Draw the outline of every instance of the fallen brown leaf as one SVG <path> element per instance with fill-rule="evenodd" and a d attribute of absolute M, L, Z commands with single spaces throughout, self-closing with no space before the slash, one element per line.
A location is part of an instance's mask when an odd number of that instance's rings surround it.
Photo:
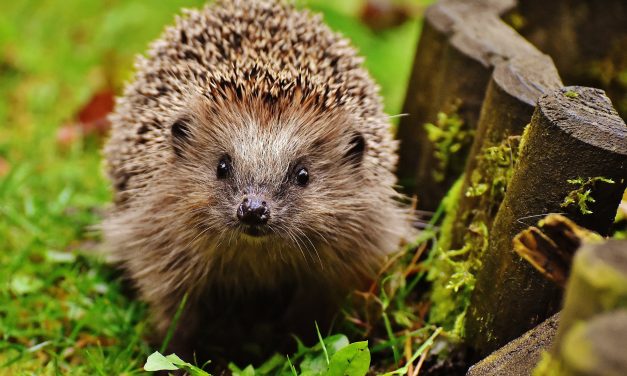
<path fill-rule="evenodd" d="M 368 0 L 364 5 L 361 11 L 361 21 L 374 31 L 379 31 L 399 26 L 411 18 L 415 16 L 418 11 L 408 3 L 400 3 L 389 0 Z"/>
<path fill-rule="evenodd" d="M 7 160 L 1 157 L 0 158 L 0 177 L 4 177 L 5 176 L 9 173 L 10 169 L 10 165 Z"/>
<path fill-rule="evenodd" d="M 95 136 L 101 138 L 105 135 L 110 127 L 110 123 L 107 117 L 110 112 L 114 110 L 115 100 L 115 96 L 113 90 L 109 89 L 104 89 L 94 94 L 75 116 L 72 122 L 61 127 L 57 133 L 57 142 L 63 146 L 68 146 L 80 139 L 91 136 Z"/>

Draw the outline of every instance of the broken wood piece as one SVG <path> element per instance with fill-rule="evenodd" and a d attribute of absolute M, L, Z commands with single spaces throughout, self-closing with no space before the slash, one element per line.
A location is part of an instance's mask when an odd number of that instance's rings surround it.
<path fill-rule="evenodd" d="M 551 214 L 539 222 L 538 227 L 532 226 L 516 235 L 513 241 L 514 251 L 526 260 L 548 279 L 564 288 L 571 269 L 572 259 L 577 249 L 586 241 L 600 241 L 604 238 L 599 235 L 575 224 L 574 222 L 559 214 Z"/>

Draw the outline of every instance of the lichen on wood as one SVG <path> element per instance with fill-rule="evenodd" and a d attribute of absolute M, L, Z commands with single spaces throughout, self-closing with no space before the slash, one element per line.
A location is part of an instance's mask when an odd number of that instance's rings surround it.
<path fill-rule="evenodd" d="M 564 375 L 620 375 L 627 374 L 627 364 L 624 354 L 627 338 L 627 241 L 611 239 L 605 242 L 585 243 L 575 255 L 571 277 L 569 281 L 559 326 L 550 357 L 545 358 L 533 374 L 537 376 Z"/>

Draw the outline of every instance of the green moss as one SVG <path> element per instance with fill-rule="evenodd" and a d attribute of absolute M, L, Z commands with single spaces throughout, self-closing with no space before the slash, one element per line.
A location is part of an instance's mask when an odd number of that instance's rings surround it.
<path fill-rule="evenodd" d="M 444 249 L 450 249 L 451 237 L 456 216 L 459 209 L 459 199 L 464 179 L 464 175 L 462 175 L 453 185 L 445 197 L 442 202 L 444 209 L 444 218 L 441 225 L 438 240 L 438 247 Z"/>
<path fill-rule="evenodd" d="M 467 129 L 464 122 L 456 112 L 459 108 L 459 104 L 455 104 L 450 114 L 443 112 L 438 112 L 436 123 L 427 123 L 424 125 L 429 139 L 432 143 L 434 147 L 434 155 L 438 163 L 437 167 L 433 171 L 433 176 L 436 181 L 444 181 L 448 171 L 453 163 L 453 155 L 458 154 L 462 149 L 470 144 L 474 136 L 474 132 Z"/>
<path fill-rule="evenodd" d="M 467 307 L 470 301 L 470 297 L 475 285 L 475 273 L 479 265 L 479 258 L 475 256 L 483 252 L 487 247 L 487 237 L 488 233 L 487 226 L 481 221 L 473 222 L 469 227 L 469 233 L 464 246 L 460 249 L 451 249 L 451 237 L 454 221 L 457 217 L 459 201 L 463 184 L 463 175 L 455 184 L 445 198 L 445 218 L 442 225 L 437 245 L 435 249 L 436 255 L 428 276 L 429 280 L 433 282 L 433 287 L 431 295 L 432 307 L 429 317 L 429 321 L 445 327 L 453 336 L 462 337 L 464 320 Z"/>
<path fill-rule="evenodd" d="M 564 93 L 564 95 L 567 97 L 573 99 L 573 98 L 577 98 L 579 95 L 578 93 L 572 90 L 569 90 Z"/>
<path fill-rule="evenodd" d="M 477 198 L 480 202 L 472 212 L 460 214 L 459 201 L 462 195 L 463 177 L 458 180 L 445 198 L 445 217 L 441 229 L 436 250 L 437 254 L 428 277 L 433 284 L 431 299 L 433 303 L 429 318 L 430 322 L 442 325 L 454 335 L 463 336 L 463 327 L 465 315 L 475 283 L 475 276 L 481 265 L 482 254 L 488 249 L 489 230 L 490 222 L 503 198 L 512 175 L 519 153 L 520 136 L 507 137 L 500 145 L 486 148 L 478 157 L 478 163 L 470 179 L 470 185 L 463 194 L 467 197 Z M 451 237 L 455 227 L 455 222 L 461 219 L 469 223 L 468 230 L 464 235 L 463 247 L 459 249 L 451 249 L 452 244 Z"/>
<path fill-rule="evenodd" d="M 532 374 L 534 376 L 558 376 L 563 375 L 563 371 L 561 366 L 559 362 L 546 351 L 541 354 L 541 357 Z"/>
<path fill-rule="evenodd" d="M 564 199 L 560 207 L 567 208 L 574 206 L 583 214 L 592 214 L 592 212 L 589 208 L 588 205 L 595 202 L 595 200 L 591 195 L 593 189 L 597 182 L 601 182 L 610 184 L 614 184 L 614 181 L 608 178 L 600 177 L 589 178 L 586 180 L 580 177 L 579 178 L 567 180 L 569 184 L 577 185 L 578 188 L 570 192 Z"/>
<path fill-rule="evenodd" d="M 478 157 L 478 164 L 472 175 L 470 185 L 465 194 L 468 197 L 479 197 L 483 196 L 482 204 L 490 213 L 496 210 L 503 199 L 508 184 L 513 174 L 514 166 L 518 158 L 521 136 L 512 136 L 507 138 L 497 146 L 487 147 L 483 151 Z"/>
<path fill-rule="evenodd" d="M 563 364 L 568 365 L 568 370 L 584 374 L 595 374 L 598 369 L 598 361 L 587 337 L 586 323 L 582 322 L 577 322 L 565 335 L 561 345 L 560 353 L 563 360 Z M 570 374 L 572 372 L 560 372 L 564 375 Z"/>
<path fill-rule="evenodd" d="M 524 128 L 523 132 L 519 141 L 518 148 L 518 153 L 520 156 L 523 152 L 525 146 L 528 139 L 530 130 L 531 129 L 531 125 L 529 122 Z"/>
<path fill-rule="evenodd" d="M 448 331 L 454 327 L 456 315 L 452 315 L 451 312 L 455 312 L 456 308 L 460 306 L 459 301 L 460 296 L 456 293 L 452 293 L 446 286 L 450 276 L 455 273 L 463 271 L 463 265 L 456 265 L 448 261 L 451 258 L 444 254 L 450 249 L 452 231 L 455 219 L 459 208 L 459 200 L 464 178 L 462 175 L 456 182 L 443 200 L 443 204 L 445 212 L 445 216 L 440 229 L 440 234 L 432 252 L 435 252 L 432 265 L 430 265 L 427 279 L 433 283 L 433 287 L 431 295 L 432 308 L 430 312 L 429 322 L 443 323 Z"/>

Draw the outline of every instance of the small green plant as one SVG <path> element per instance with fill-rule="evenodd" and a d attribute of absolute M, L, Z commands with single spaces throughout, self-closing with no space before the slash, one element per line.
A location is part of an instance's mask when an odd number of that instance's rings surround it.
<path fill-rule="evenodd" d="M 319 335 L 319 343 L 311 347 L 306 347 L 299 342 L 298 351 L 291 357 L 276 354 L 260 366 L 256 368 L 251 365 L 241 369 L 234 364 L 229 364 L 229 368 L 234 376 L 275 375 L 288 376 L 292 375 L 307 376 L 365 376 L 370 366 L 370 354 L 367 341 L 350 343 L 346 336 L 340 334 L 330 336 L 324 339 Z M 181 359 L 175 354 L 164 356 L 159 352 L 155 352 L 148 357 L 144 367 L 144 371 L 155 371 L 184 370 L 192 376 L 211 376 L 208 372 Z"/>
<path fill-rule="evenodd" d="M 465 128 L 464 122 L 455 111 L 459 106 L 457 105 L 452 113 L 438 112 L 436 123 L 427 123 L 424 125 L 429 139 L 434 146 L 434 155 L 438 162 L 438 166 L 434 169 L 433 174 L 436 181 L 443 181 L 446 175 L 448 169 L 452 163 L 452 156 L 457 153 L 471 142 L 473 136 L 473 132 Z"/>
<path fill-rule="evenodd" d="M 520 148 L 521 136 L 510 136 L 497 145 L 485 148 L 478 156 L 477 165 L 471 176 L 468 188 L 463 192 L 465 196 L 481 201 L 476 207 L 480 208 L 467 213 L 460 213 L 459 202 L 462 193 L 464 178 L 460 178 L 449 192 L 443 202 L 445 206 L 445 216 L 435 252 L 437 256 L 430 267 L 428 278 L 433 284 L 431 299 L 433 303 L 429 318 L 432 323 L 443 325 L 451 335 L 459 337 L 463 335 L 463 325 L 466 309 L 469 304 L 471 295 L 475 285 L 475 275 L 480 266 L 481 255 L 488 249 L 489 229 L 489 220 L 495 213 L 503 199 L 517 162 Z M 451 248 L 451 235 L 454 230 L 453 221 L 463 218 L 468 224 L 468 230 L 463 237 L 463 247 L 456 249 Z"/>
<path fill-rule="evenodd" d="M 564 93 L 564 95 L 567 97 L 573 99 L 578 97 L 579 95 L 578 93 L 572 90 L 569 90 Z"/>
<path fill-rule="evenodd" d="M 448 331 L 449 335 L 458 338 L 463 336 L 463 326 L 466 310 L 470 302 L 470 298 L 475 285 L 475 275 L 480 265 L 480 255 L 488 248 L 488 228 L 482 221 L 476 220 L 469 227 L 468 236 L 465 237 L 465 245 L 459 249 L 437 249 L 437 255 L 428 278 L 434 282 L 431 298 L 433 305 L 429 318 L 431 322 L 444 326 Z"/>
<path fill-rule="evenodd" d="M 577 185 L 578 188 L 570 192 L 565 198 L 560 207 L 566 208 L 576 206 L 581 213 L 585 215 L 594 213 L 590 210 L 588 205 L 594 203 L 595 199 L 591 196 L 593 188 L 595 187 L 596 183 L 601 182 L 609 184 L 614 184 L 614 181 L 610 179 L 602 177 L 597 177 L 589 178 L 586 180 L 580 177 L 579 178 L 566 180 L 570 184 Z"/>
<path fill-rule="evenodd" d="M 144 366 L 144 371 L 158 371 L 179 370 L 184 370 L 192 376 L 209 376 L 211 375 L 202 369 L 180 359 L 176 354 L 172 354 L 165 356 L 160 353 L 161 352 L 156 351 L 149 356 Z"/>

